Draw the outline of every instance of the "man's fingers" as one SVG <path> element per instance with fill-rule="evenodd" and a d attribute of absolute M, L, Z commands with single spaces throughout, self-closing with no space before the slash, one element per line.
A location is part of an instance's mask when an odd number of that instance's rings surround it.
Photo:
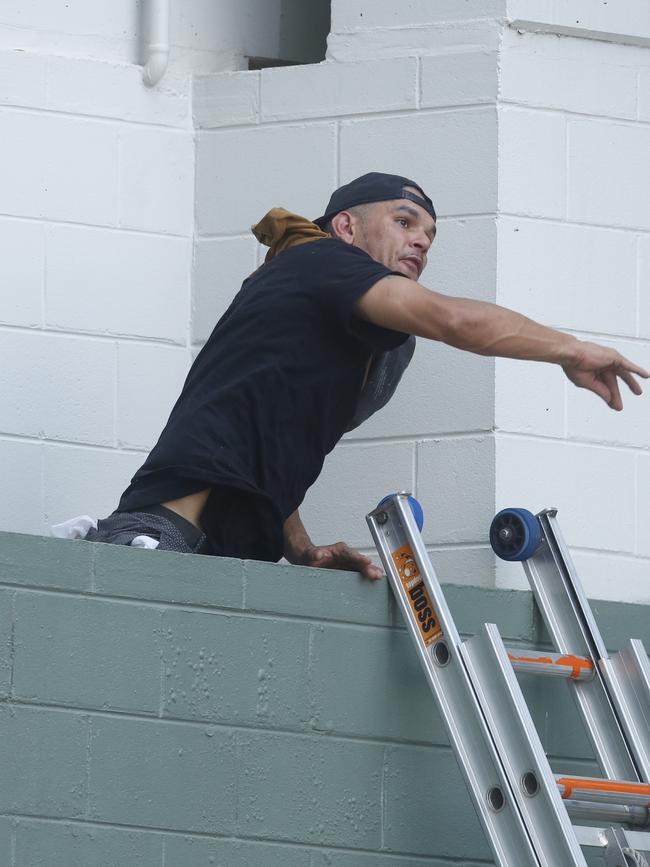
<path fill-rule="evenodd" d="M 617 371 L 619 377 L 625 382 L 628 387 L 634 394 L 638 395 L 642 394 L 642 389 L 640 385 L 632 374 L 626 370 Z"/>
<path fill-rule="evenodd" d="M 383 577 L 383 573 L 381 569 L 374 565 L 368 557 L 353 549 L 343 542 L 340 542 L 330 546 L 320 546 L 313 551 L 311 559 L 313 565 L 328 568 L 359 572 L 371 580 L 376 580 Z"/>
<path fill-rule="evenodd" d="M 608 402 L 610 407 L 615 410 L 618 411 L 622 410 L 623 406 L 616 373 L 612 371 L 607 371 L 602 375 L 602 379 L 604 382 L 610 393 L 610 399 Z"/>
<path fill-rule="evenodd" d="M 650 378 L 650 372 L 644 368 L 632 362 L 624 356 L 620 356 L 620 361 L 617 366 L 619 366 L 625 371 L 636 374 L 644 378 Z"/>
<path fill-rule="evenodd" d="M 596 376 L 586 376 L 578 375 L 574 377 L 570 377 L 574 384 L 581 388 L 589 389 L 593 392 L 609 405 L 611 400 L 611 393 L 605 382 L 600 379 Z"/>

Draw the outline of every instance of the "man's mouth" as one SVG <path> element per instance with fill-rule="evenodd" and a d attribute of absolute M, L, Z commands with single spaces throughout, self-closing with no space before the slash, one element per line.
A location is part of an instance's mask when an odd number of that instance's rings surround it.
<path fill-rule="evenodd" d="M 406 263 L 409 268 L 415 275 L 416 279 L 418 278 L 420 274 L 423 269 L 423 261 L 419 257 L 415 256 L 407 256 L 405 257 L 401 257 L 399 261 Z"/>

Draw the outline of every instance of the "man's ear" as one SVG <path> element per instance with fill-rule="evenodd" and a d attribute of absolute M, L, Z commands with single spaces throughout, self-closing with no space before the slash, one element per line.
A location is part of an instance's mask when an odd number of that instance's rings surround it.
<path fill-rule="evenodd" d="M 353 215 L 348 211 L 341 211 L 330 220 L 334 236 L 348 244 L 353 244 L 355 236 L 355 221 Z"/>

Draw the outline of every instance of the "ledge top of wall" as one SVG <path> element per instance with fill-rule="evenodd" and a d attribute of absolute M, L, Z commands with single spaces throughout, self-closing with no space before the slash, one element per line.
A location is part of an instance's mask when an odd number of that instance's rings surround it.
<path fill-rule="evenodd" d="M 510 27 L 521 31 L 570 36 L 646 47 L 650 46 L 650 7 L 645 0 L 630 0 L 625 4 L 588 0 L 569 0 L 561 4 L 546 0 L 508 0 L 508 17 Z"/>

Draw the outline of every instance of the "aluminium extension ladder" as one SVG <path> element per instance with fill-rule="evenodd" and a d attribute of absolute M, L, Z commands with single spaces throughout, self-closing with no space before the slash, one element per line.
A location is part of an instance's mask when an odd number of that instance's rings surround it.
<path fill-rule="evenodd" d="M 434 696 L 498 867 L 588 867 L 581 846 L 603 849 L 607 867 L 650 867 L 650 831 L 639 830 L 650 827 L 650 665 L 641 641 L 631 639 L 619 653 L 608 655 L 560 532 L 554 509 L 547 509 L 535 516 L 522 509 L 503 510 L 494 519 L 490 533 L 492 546 L 502 559 L 521 560 L 556 652 L 507 650 L 495 625 L 486 623 L 476 636 L 462 642 L 421 538 L 422 509 L 406 492 L 387 496 L 366 519 Z M 514 672 L 521 671 L 565 677 L 572 688 L 605 779 L 556 776 L 551 769 Z M 588 826 L 571 823 L 571 819 L 592 823 Z"/>

